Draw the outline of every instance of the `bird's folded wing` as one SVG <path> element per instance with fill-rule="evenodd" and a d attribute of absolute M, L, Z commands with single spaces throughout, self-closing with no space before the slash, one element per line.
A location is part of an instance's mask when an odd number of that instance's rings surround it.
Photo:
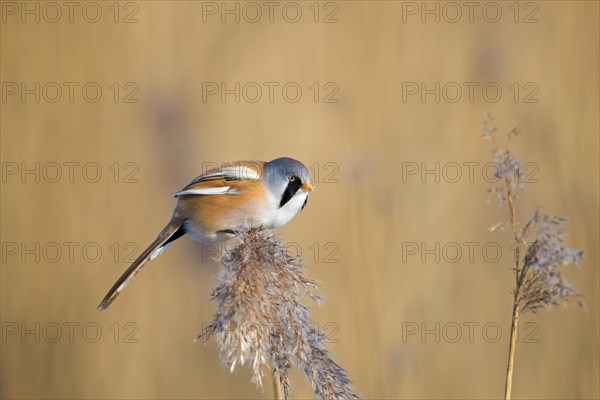
<path fill-rule="evenodd" d="M 254 181 L 260 180 L 263 169 L 264 162 L 260 161 L 239 161 L 225 164 L 218 168 L 211 169 L 196 178 L 180 191 L 176 192 L 173 196 L 178 197 L 184 195 L 207 195 L 236 194 L 240 192 L 234 186 L 238 186 L 233 182 Z"/>

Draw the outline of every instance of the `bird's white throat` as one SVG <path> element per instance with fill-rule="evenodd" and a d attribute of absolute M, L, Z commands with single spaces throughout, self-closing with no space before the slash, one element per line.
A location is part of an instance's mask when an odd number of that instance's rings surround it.
<path fill-rule="evenodd" d="M 308 194 L 306 191 L 300 190 L 282 207 L 279 207 L 279 201 L 273 197 L 271 203 L 273 210 L 267 217 L 263 224 L 264 228 L 276 228 L 281 227 L 289 223 L 302 208 L 307 198 Z"/>

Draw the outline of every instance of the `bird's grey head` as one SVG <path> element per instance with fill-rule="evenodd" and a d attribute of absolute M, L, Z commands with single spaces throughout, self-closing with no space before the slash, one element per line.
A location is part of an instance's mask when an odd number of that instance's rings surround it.
<path fill-rule="evenodd" d="M 308 192 L 314 190 L 310 182 L 310 175 L 308 170 L 304 164 L 294 159 L 286 157 L 282 157 L 271 161 L 265 164 L 264 169 L 264 176 L 265 182 L 268 188 L 277 198 L 281 199 L 279 206 L 282 207 L 293 197 L 299 192 Z"/>

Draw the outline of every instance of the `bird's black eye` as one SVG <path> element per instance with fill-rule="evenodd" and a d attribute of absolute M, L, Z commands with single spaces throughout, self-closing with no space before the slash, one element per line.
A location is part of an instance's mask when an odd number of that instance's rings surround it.
<path fill-rule="evenodd" d="M 294 175 L 288 175 L 287 180 L 288 178 L 288 183 L 282 196 L 280 203 L 280 207 L 283 207 L 298 191 L 301 187 L 302 184 L 300 178 Z"/>

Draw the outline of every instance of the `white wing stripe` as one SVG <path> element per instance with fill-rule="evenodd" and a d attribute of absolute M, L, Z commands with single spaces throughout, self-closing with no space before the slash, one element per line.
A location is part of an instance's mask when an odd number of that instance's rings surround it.
<path fill-rule="evenodd" d="M 191 189 L 177 192 L 172 196 L 177 197 L 183 195 L 208 195 L 231 194 L 236 194 L 239 192 L 233 188 L 233 191 L 230 187 L 226 186 L 227 187 L 213 187 L 209 188 Z"/>
<path fill-rule="evenodd" d="M 212 178 L 218 177 L 234 179 L 247 180 L 260 180 L 260 174 L 253 168 L 247 166 L 238 165 L 234 166 L 230 166 L 224 167 L 221 170 L 208 174 L 201 175 L 191 182 L 200 182 L 207 179 Z"/>
<path fill-rule="evenodd" d="M 260 180 L 260 174 L 253 168 L 246 166 L 238 165 L 236 166 L 231 166 L 225 167 L 221 170 L 221 174 L 226 177 L 230 177 L 235 179 L 250 180 Z"/>

